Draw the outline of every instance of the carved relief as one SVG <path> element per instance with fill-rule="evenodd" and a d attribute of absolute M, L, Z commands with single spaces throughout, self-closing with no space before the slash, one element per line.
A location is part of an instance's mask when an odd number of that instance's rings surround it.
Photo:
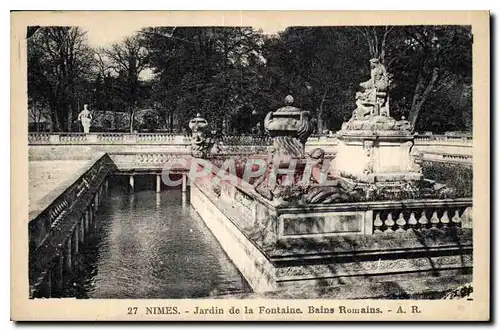
<path fill-rule="evenodd" d="M 363 172 L 366 175 L 373 173 L 373 141 L 368 140 L 363 142 L 363 149 L 364 147 L 365 154 L 368 160 L 365 164 L 365 166 Z"/>

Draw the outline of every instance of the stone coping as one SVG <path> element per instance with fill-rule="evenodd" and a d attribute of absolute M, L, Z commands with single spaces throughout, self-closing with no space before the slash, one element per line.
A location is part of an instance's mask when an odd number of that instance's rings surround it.
<path fill-rule="evenodd" d="M 89 170 L 91 169 L 98 160 L 106 156 L 107 153 L 101 152 L 87 162 L 81 167 L 75 170 L 75 172 L 67 179 L 57 185 L 56 187 L 46 194 L 40 199 L 35 202 L 36 207 L 30 210 L 29 213 L 28 222 L 36 218 L 52 204 L 82 176 Z"/>
<path fill-rule="evenodd" d="M 378 201 L 360 202 L 346 203 L 305 205 L 295 206 L 281 206 L 276 208 L 279 213 L 292 213 L 315 212 L 345 211 L 362 210 L 402 209 L 421 208 L 424 206 L 431 208 L 440 207 L 445 207 L 472 206 L 473 202 L 473 198 L 457 198 L 455 199 L 424 199 L 404 200 L 396 201 L 392 200 L 388 201 Z"/>

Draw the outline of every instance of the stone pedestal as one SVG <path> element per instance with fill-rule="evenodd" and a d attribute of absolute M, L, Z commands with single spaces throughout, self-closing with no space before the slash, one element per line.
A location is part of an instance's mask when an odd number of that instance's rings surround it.
<path fill-rule="evenodd" d="M 335 162 L 336 166 L 335 172 L 337 176 L 354 179 L 359 181 L 372 183 L 377 182 L 413 181 L 422 179 L 422 174 L 412 155 L 412 148 L 414 144 L 414 136 L 401 131 L 392 130 L 382 131 L 345 130 L 340 133 L 340 139 Z"/>

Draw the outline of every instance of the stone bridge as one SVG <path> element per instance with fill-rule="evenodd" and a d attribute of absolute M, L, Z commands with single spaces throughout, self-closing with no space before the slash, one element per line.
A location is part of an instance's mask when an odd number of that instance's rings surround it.
<path fill-rule="evenodd" d="M 165 159 L 165 156 L 186 155 L 190 154 L 190 137 L 166 133 L 92 133 L 88 134 L 76 133 L 29 133 L 28 138 L 30 160 L 48 159 L 71 159 L 75 160 L 86 159 L 99 152 L 106 152 L 125 167 L 130 165 L 134 154 L 138 163 L 145 162 L 153 163 L 157 160 Z M 415 135 L 415 146 L 422 154 L 424 160 L 452 163 L 459 163 L 472 164 L 473 148 L 471 135 L 452 136 L 448 135 Z M 248 136 L 237 136 L 225 135 L 219 142 L 220 147 L 218 153 L 228 155 L 245 155 L 267 153 L 272 142 L 270 137 Z M 306 151 L 321 147 L 327 154 L 336 154 L 338 139 L 334 134 L 327 136 L 310 136 L 306 145 Z"/>

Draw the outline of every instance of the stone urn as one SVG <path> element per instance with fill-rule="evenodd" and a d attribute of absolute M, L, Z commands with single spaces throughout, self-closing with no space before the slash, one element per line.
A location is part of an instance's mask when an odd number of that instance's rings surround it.
<path fill-rule="evenodd" d="M 273 146 L 276 154 L 285 155 L 296 158 L 304 158 L 304 147 L 307 140 L 313 131 L 313 126 L 310 121 L 311 117 L 309 112 L 300 109 L 296 107 L 292 106 L 294 100 L 292 96 L 288 95 L 285 99 L 285 106 L 278 109 L 278 110 L 269 112 L 264 119 L 264 128 L 273 139 Z"/>

